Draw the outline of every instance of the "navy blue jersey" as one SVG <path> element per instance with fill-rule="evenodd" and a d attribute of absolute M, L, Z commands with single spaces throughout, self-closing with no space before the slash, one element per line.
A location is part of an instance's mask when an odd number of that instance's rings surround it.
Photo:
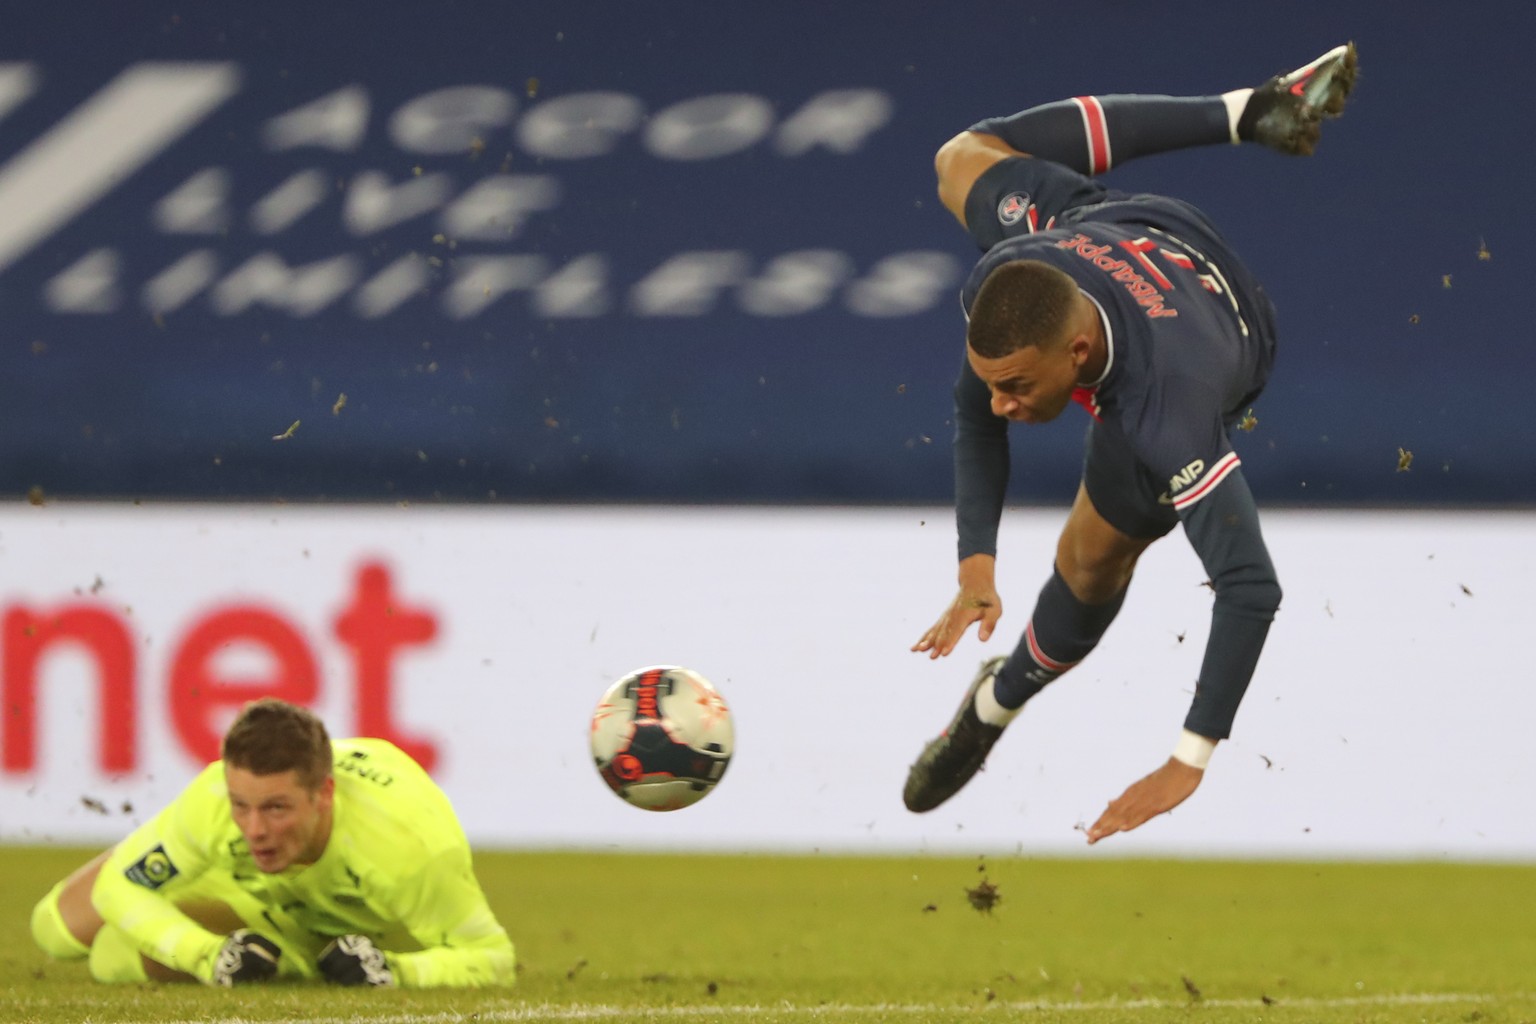
<path fill-rule="evenodd" d="M 1073 396 L 1093 415 L 1084 483 L 1096 511 L 1129 536 L 1157 537 L 1181 521 L 1217 592 L 1211 633 L 1187 728 L 1209 738 L 1225 738 L 1255 665 L 1279 597 L 1279 586 L 1259 529 L 1257 514 L 1228 431 L 1260 392 L 1272 367 L 1275 347 L 1274 310 L 1256 282 L 1200 210 L 1176 199 L 1112 191 L 1061 165 L 1033 158 L 1009 158 L 984 172 L 967 199 L 967 226 L 985 252 L 963 288 L 966 313 L 987 276 L 1003 263 L 1027 259 L 1045 262 L 1069 274 L 1100 310 L 1111 357 L 1102 377 Z M 1008 474 L 1008 422 L 990 413 L 990 393 L 966 362 L 956 386 L 956 478 L 960 555 L 993 554 Z"/>
<path fill-rule="evenodd" d="M 1046 262 L 1068 273 L 1102 310 L 1112 360 L 1103 379 L 1077 396 L 1106 430 L 1124 440 L 1152 475 L 1169 483 L 1169 497 L 1180 510 L 1207 492 L 1217 477 L 1237 463 L 1226 430 L 1261 391 L 1274 361 L 1273 315 L 1268 300 L 1204 215 L 1188 204 L 1166 197 L 1112 192 L 1059 165 L 1033 159 L 1015 159 L 998 174 L 1010 188 L 994 203 L 984 180 L 972 194 L 972 233 L 981 241 L 999 234 L 964 284 L 963 300 L 967 313 L 984 279 L 1001 264 L 1023 258 Z"/>

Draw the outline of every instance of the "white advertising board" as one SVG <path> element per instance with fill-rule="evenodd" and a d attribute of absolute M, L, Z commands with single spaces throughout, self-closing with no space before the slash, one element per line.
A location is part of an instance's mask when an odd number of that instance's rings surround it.
<path fill-rule="evenodd" d="M 430 763 L 478 847 L 1063 854 L 1088 851 L 1079 827 L 1173 749 L 1200 665 L 1212 599 L 1199 564 L 1178 531 L 1147 552 L 1122 614 L 1097 652 L 1031 703 L 969 788 L 930 815 L 908 814 L 899 796 L 908 763 L 948 719 L 980 658 L 1010 649 L 1045 578 L 1064 511 L 1009 511 L 1001 538 L 1002 628 L 986 646 L 969 637 L 951 659 L 932 661 L 907 650 L 953 595 L 953 515 L 948 509 L 739 509 L 63 505 L 0 511 L 0 843 L 110 843 L 167 802 L 216 749 L 222 727 L 244 699 L 268 691 L 316 706 L 336 735 L 387 734 Z M 1525 652 L 1536 563 L 1532 513 L 1276 512 L 1263 520 L 1287 596 L 1230 741 L 1220 746 L 1198 794 L 1171 815 L 1094 847 L 1091 855 L 1535 858 L 1535 693 Z M 713 679 L 734 709 L 738 750 L 719 790 L 689 810 L 655 815 L 626 806 L 602 785 L 587 755 L 588 717 L 605 686 L 630 669 L 658 663 L 687 664 Z"/>

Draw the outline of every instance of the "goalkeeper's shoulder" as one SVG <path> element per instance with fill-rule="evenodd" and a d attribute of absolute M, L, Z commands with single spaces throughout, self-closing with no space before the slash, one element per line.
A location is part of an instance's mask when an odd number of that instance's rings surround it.
<path fill-rule="evenodd" d="M 336 829 L 343 842 L 385 863 L 406 863 L 469 846 L 448 796 L 413 759 L 387 740 L 365 738 L 335 741 L 334 773 L 336 781 Z"/>

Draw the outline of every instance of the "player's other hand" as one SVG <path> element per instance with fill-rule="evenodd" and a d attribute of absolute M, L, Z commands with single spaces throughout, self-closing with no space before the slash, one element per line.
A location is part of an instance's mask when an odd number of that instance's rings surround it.
<path fill-rule="evenodd" d="M 360 935 L 345 935 L 335 939 L 323 949 L 318 961 L 319 970 L 328 982 L 350 986 L 390 986 L 395 984 L 394 976 L 385 956 L 368 937 Z"/>
<path fill-rule="evenodd" d="M 225 987 L 269 980 L 277 974 L 281 951 L 276 944 L 264 936 L 248 929 L 239 929 L 226 939 L 215 960 L 210 983 Z"/>
<path fill-rule="evenodd" d="M 983 642 L 989 640 L 1002 614 L 1002 603 L 994 583 L 995 558 L 988 555 L 975 555 L 961 561 L 959 572 L 960 590 L 940 618 L 910 649 L 915 652 L 928 653 L 931 659 L 949 655 L 969 627 L 978 622 L 978 639 Z"/>
<path fill-rule="evenodd" d="M 1111 802 L 1095 823 L 1087 829 L 1088 842 L 1092 844 L 1114 833 L 1133 830 L 1154 817 L 1171 810 L 1193 794 L 1203 778 L 1204 771 L 1170 757 L 1164 765 L 1133 784 L 1119 797 Z"/>

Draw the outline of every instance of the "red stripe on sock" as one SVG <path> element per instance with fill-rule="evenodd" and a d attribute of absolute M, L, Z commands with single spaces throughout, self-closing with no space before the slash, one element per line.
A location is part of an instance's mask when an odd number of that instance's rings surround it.
<path fill-rule="evenodd" d="M 1063 673 L 1072 667 L 1076 662 L 1069 663 L 1059 662 L 1048 657 L 1039 647 L 1031 621 L 1026 628 L 1026 637 L 1031 657 L 1043 668 L 1052 672 Z"/>
<path fill-rule="evenodd" d="M 1074 97 L 1082 113 L 1088 146 L 1089 166 L 1091 174 L 1101 174 L 1110 170 L 1112 159 L 1106 119 L 1103 108 L 1097 97 L 1091 96 Z"/>

